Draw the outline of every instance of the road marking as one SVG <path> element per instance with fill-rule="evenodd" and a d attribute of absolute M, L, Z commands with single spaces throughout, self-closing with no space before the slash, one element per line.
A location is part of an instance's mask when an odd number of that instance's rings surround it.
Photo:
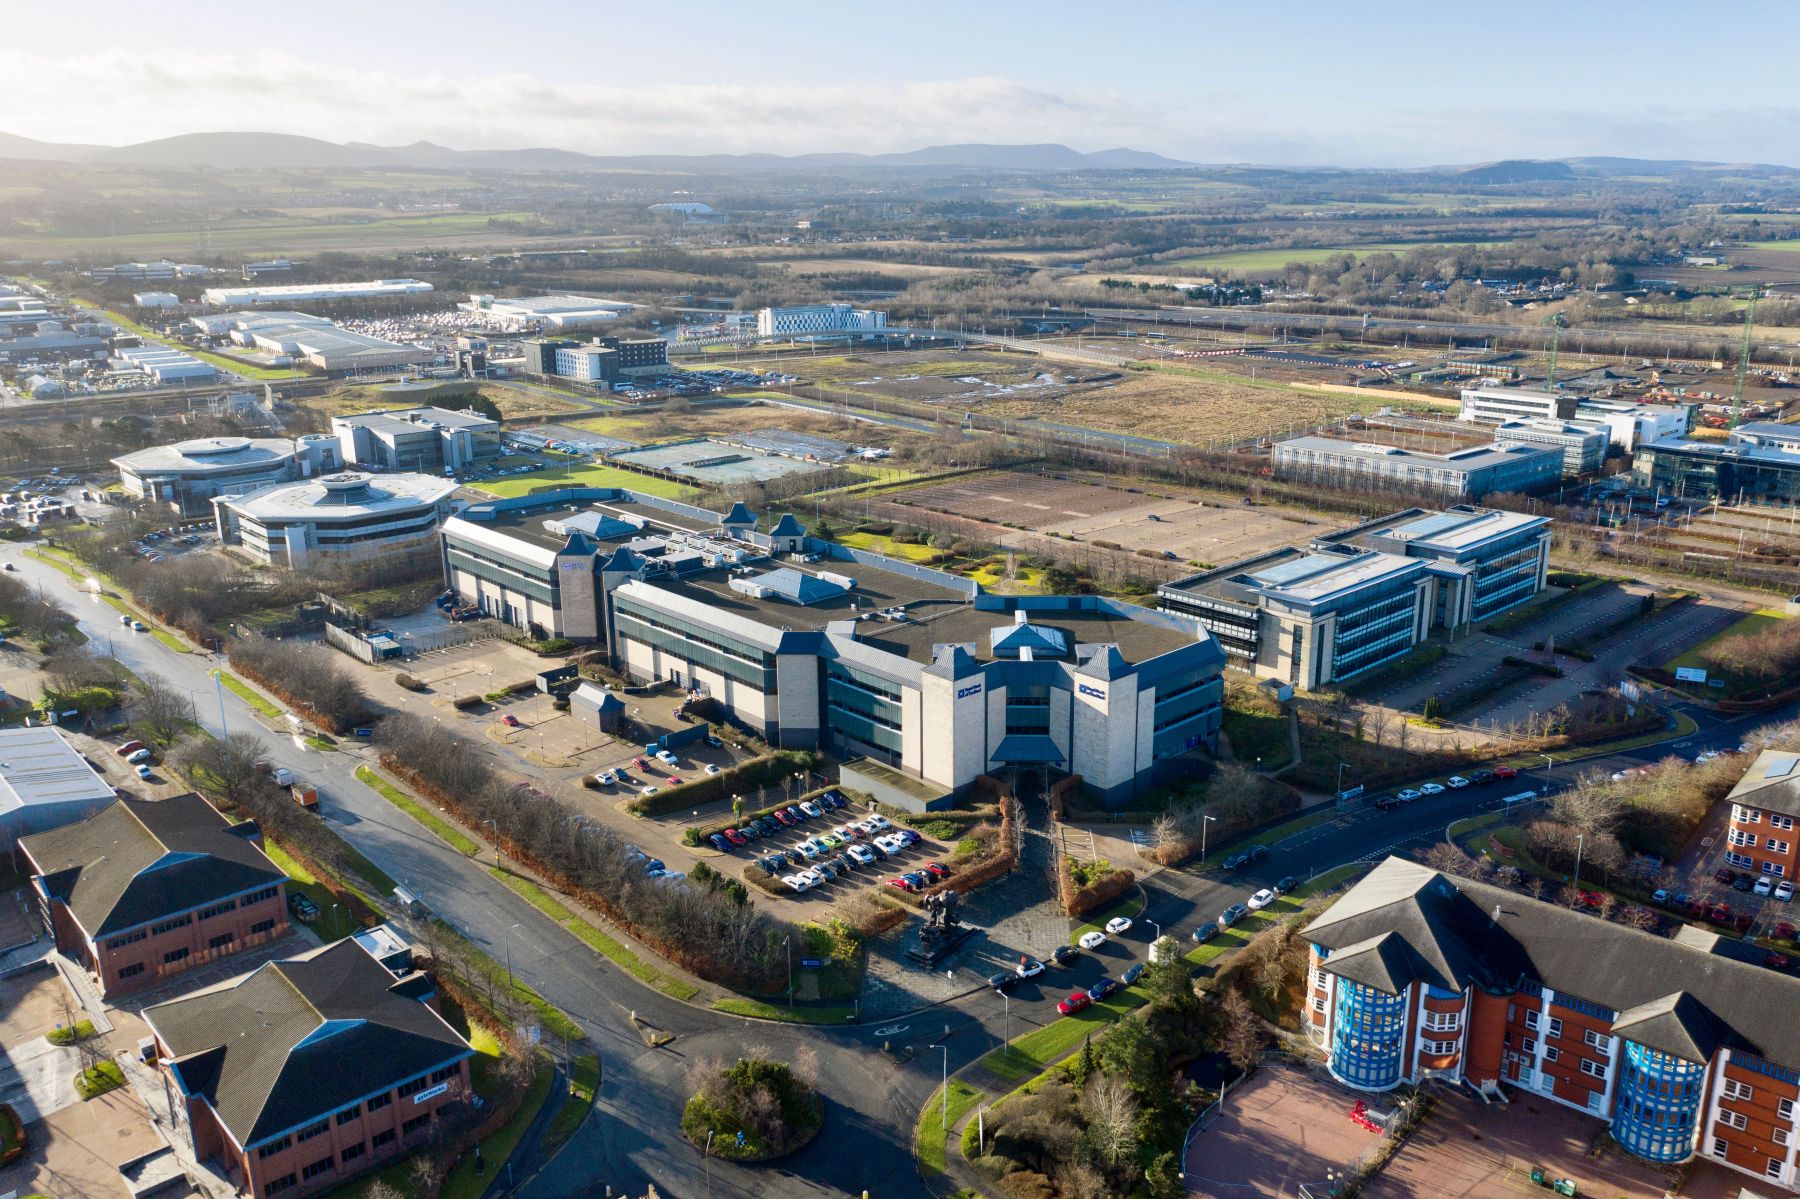
<path fill-rule="evenodd" d="M 897 1035 L 906 1031 L 910 1028 L 910 1025 L 902 1025 L 898 1026 L 890 1026 L 873 1030 L 873 1035 L 880 1037 L 885 1037 Z"/>

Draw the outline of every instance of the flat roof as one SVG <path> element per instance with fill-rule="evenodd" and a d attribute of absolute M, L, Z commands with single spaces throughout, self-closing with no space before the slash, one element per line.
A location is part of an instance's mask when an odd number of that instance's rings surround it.
<path fill-rule="evenodd" d="M 1164 590 L 1223 599 L 1251 606 L 1259 595 L 1310 606 L 1370 585 L 1424 571 L 1427 561 L 1370 549 L 1345 546 L 1327 552 L 1286 547 L 1165 585 Z"/>
<path fill-rule="evenodd" d="M 150 447 L 115 457 L 112 462 L 121 468 L 140 473 L 171 472 L 201 474 L 263 464 L 273 467 L 296 454 L 294 442 L 284 438 L 213 437 L 188 440 L 167 445 Z"/>
<path fill-rule="evenodd" d="M 1447 552 L 1465 551 L 1493 538 L 1548 525 L 1548 518 L 1521 513 L 1457 504 L 1441 511 L 1372 531 L 1376 539 L 1389 539 Z"/>
<path fill-rule="evenodd" d="M 112 788 L 54 727 L 0 729 L 0 817 L 32 806 L 114 798 Z"/>
<path fill-rule="evenodd" d="M 1709 457 L 1747 460 L 1800 470 L 1800 453 L 1744 442 L 1723 443 L 1694 439 L 1682 436 L 1670 436 L 1643 443 L 1639 447 L 1640 451 L 1645 450 L 1682 453 Z"/>
<path fill-rule="evenodd" d="M 963 645 L 977 661 L 994 661 L 992 631 L 1014 628 L 1012 612 L 977 609 L 971 602 L 908 607 L 908 621 L 894 623 L 868 618 L 857 624 L 859 642 L 927 664 L 933 660 L 934 647 L 947 644 Z M 1127 662 L 1139 663 L 1202 640 L 1161 625 L 1098 610 L 1029 611 L 1029 623 L 1039 629 L 1060 632 L 1072 650 L 1081 645 L 1115 645 Z M 1038 661 L 1074 661 L 1073 655 L 1057 657 L 1039 653 Z"/>
<path fill-rule="evenodd" d="M 412 473 L 373 475 L 360 472 L 343 472 L 294 483 L 276 485 L 241 495 L 215 498 L 215 504 L 229 507 L 256 521 L 312 519 L 326 521 L 351 519 L 384 512 L 411 510 L 433 506 L 453 493 L 459 485 L 453 480 Z"/>
<path fill-rule="evenodd" d="M 1501 446 L 1496 445 L 1478 446 L 1442 454 L 1382 445 L 1378 446 L 1330 438 L 1306 436 L 1277 443 L 1276 450 L 1289 449 L 1328 453 L 1371 462 L 1395 460 L 1431 469 L 1464 472 L 1482 469 L 1521 458 L 1544 454 L 1557 454 L 1560 460 L 1560 451 L 1545 446 L 1527 445 Z"/>
<path fill-rule="evenodd" d="M 823 469 L 819 463 L 708 439 L 612 452 L 607 458 L 666 472 L 695 481 L 713 484 L 768 480 Z"/>
<path fill-rule="evenodd" d="M 831 561 L 813 565 L 790 563 L 782 568 L 816 576 L 822 571 L 856 578 L 857 588 L 804 605 L 776 598 L 757 599 L 730 588 L 730 571 L 717 568 L 674 580 L 664 576 L 652 576 L 644 582 L 657 590 L 694 599 L 709 608 L 753 621 L 770 629 L 821 630 L 833 622 L 855 620 L 860 613 L 866 617 L 857 624 L 859 637 L 871 641 L 891 637 L 920 619 L 929 624 L 946 613 L 972 609 L 969 596 L 950 588 L 853 562 Z M 897 625 L 873 618 L 877 610 L 906 605 L 909 623 Z M 979 629 L 1008 622 L 1006 613 L 980 613 Z M 930 643 L 925 644 L 924 653 L 909 655 L 924 663 L 930 660 Z M 938 637 L 937 641 L 977 639 L 970 636 Z M 766 571 L 753 566 L 753 573 L 742 577 L 753 580 Z M 983 630 L 978 636 L 984 644 L 987 636 Z"/>
<path fill-rule="evenodd" d="M 521 297 L 494 297 L 486 301 L 486 310 L 507 314 L 552 315 L 562 316 L 591 312 L 620 312 L 629 311 L 639 306 L 630 302 L 566 293 L 554 293 L 539 296 Z"/>
<path fill-rule="evenodd" d="M 415 407 L 375 410 L 331 418 L 333 427 L 343 426 L 352 427 L 367 425 L 378 426 L 387 421 L 396 421 L 417 426 L 435 423 L 451 428 L 498 428 L 498 422 L 474 410 L 453 410 L 427 405 Z"/>

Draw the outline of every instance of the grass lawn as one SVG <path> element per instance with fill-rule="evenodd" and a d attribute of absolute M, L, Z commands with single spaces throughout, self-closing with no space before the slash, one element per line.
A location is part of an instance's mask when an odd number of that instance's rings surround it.
<path fill-rule="evenodd" d="M 1013 1039 L 1010 1045 L 992 1051 L 980 1059 L 980 1064 L 991 1073 L 1008 1080 L 1020 1080 L 1037 1074 L 1075 1048 L 1087 1035 L 1101 1031 L 1117 1019 L 1147 1002 L 1145 997 L 1133 988 L 1119 992 L 1072 1015 L 1063 1017 L 1032 1032 Z"/>
<path fill-rule="evenodd" d="M 1326 893 L 1353 880 L 1371 868 L 1370 864 L 1362 862 L 1352 862 L 1329 870 L 1315 877 L 1297 889 L 1294 894 L 1300 897 L 1310 897 Z M 1493 816 L 1498 817 L 1500 813 L 1494 813 Z"/>
<path fill-rule="evenodd" d="M 76 1076 L 75 1085 L 77 1092 L 84 1101 L 89 1100 L 125 1085 L 125 1079 L 121 1068 L 118 1063 L 111 1060 L 103 1060 L 89 1067 Z"/>
<path fill-rule="evenodd" d="M 1293 756 L 1288 717 L 1247 711 L 1227 706 L 1222 712 L 1222 726 L 1235 758 L 1243 763 L 1259 763 L 1266 768 L 1286 764 Z"/>
<path fill-rule="evenodd" d="M 1081 936 L 1093 931 L 1104 931 L 1104 927 L 1110 920 L 1121 916 L 1135 920 L 1144 908 L 1144 896 L 1141 888 L 1134 887 L 1127 895 L 1108 908 L 1090 917 L 1088 922 L 1081 925 L 1070 934 L 1069 943 L 1074 944 Z"/>
<path fill-rule="evenodd" d="M 577 1056 L 571 1064 L 568 1093 L 564 1097 L 542 1141 L 541 1151 L 547 1157 L 568 1140 L 578 1129 L 591 1109 L 599 1088 L 601 1077 L 601 1064 L 598 1055 Z"/>
<path fill-rule="evenodd" d="M 1726 639 L 1754 635 L 1765 631 L 1788 619 L 1783 613 L 1773 609 L 1760 609 L 1741 618 L 1726 628 L 1664 663 L 1664 668 L 1672 673 L 1679 667 L 1699 667 L 1704 664 L 1706 652 Z M 1721 694 L 1729 698 L 1738 691 L 1743 682 L 1723 672 L 1714 671 L 1708 678 L 1723 677 L 1727 683 Z M 1773 683 L 1756 684 L 1756 690 L 1772 688 Z M 1719 691 L 1702 684 L 1697 689 L 1703 694 L 1710 690 Z"/>
<path fill-rule="evenodd" d="M 1256 249 L 1192 256 L 1163 262 L 1158 265 L 1249 272 L 1276 273 L 1291 262 L 1314 265 L 1348 252 L 1359 259 L 1376 252 L 1387 251 L 1402 255 L 1419 243 L 1381 243 L 1321 247 Z"/>
<path fill-rule="evenodd" d="M 439 1192 L 439 1199 L 479 1199 L 488 1189 L 527 1131 L 549 1097 L 554 1072 L 547 1063 L 540 1062 L 523 1102 L 514 1116 L 485 1140 L 482 1145 L 486 1169 L 476 1174 L 474 1155 L 470 1155 L 449 1174 Z"/>
<path fill-rule="evenodd" d="M 247 683 L 228 672 L 221 670 L 218 678 L 225 688 L 248 704 L 261 715 L 271 718 L 280 718 L 285 714 L 281 708 L 264 697 Z"/>
<path fill-rule="evenodd" d="M 344 906 L 318 878 L 286 853 L 280 845 L 265 838 L 265 851 L 272 861 L 288 875 L 287 891 L 305 894 L 319 908 L 319 914 L 309 926 L 327 942 L 336 941 L 357 931 L 361 927 Z"/>
<path fill-rule="evenodd" d="M 698 994 L 698 987 L 684 980 L 662 973 L 640 958 L 636 952 L 583 918 L 538 884 L 497 867 L 490 867 L 489 873 L 596 951 L 641 981 L 683 1001 L 689 1000 Z"/>
<path fill-rule="evenodd" d="M 63 1046 L 72 1045 L 92 1037 L 96 1033 L 91 1020 L 83 1019 L 72 1025 L 60 1026 L 47 1034 L 47 1039 L 50 1043 Z"/>
<path fill-rule="evenodd" d="M 937 557 L 941 552 L 927 545 L 894 542 L 890 537 L 862 532 L 847 532 L 836 536 L 837 543 L 850 548 L 862 550 L 913 563 L 921 563 Z"/>
<path fill-rule="evenodd" d="M 949 1085 L 947 1120 L 943 1088 L 937 1088 L 921 1110 L 915 1133 L 915 1155 L 924 1173 L 930 1175 L 942 1173 L 946 1165 L 947 1129 L 954 1128 L 982 1097 L 983 1093 L 958 1080 L 952 1080 Z"/>
<path fill-rule="evenodd" d="M 543 470 L 529 474 L 481 481 L 469 485 L 473 488 L 503 498 L 511 498 L 554 487 L 628 488 L 646 494 L 667 498 L 679 498 L 696 490 L 691 486 L 609 466 L 576 466 Z"/>
<path fill-rule="evenodd" d="M 841 1024 L 846 1022 L 856 1013 L 852 1006 L 828 1006 L 790 1007 L 771 1004 L 743 997 L 717 999 L 712 1005 L 713 1010 L 740 1016 L 800 1024 Z"/>
<path fill-rule="evenodd" d="M 527 984 L 515 977 L 511 980 L 510 989 L 517 1000 L 529 1007 L 537 1014 L 546 1032 L 578 1042 L 586 1035 L 581 1027 Z M 497 989 L 508 988 L 506 968 L 480 949 L 450 925 L 434 918 L 433 926 L 438 935 L 454 945 L 460 954 Z"/>
<path fill-rule="evenodd" d="M 481 845 L 459 829 L 447 819 L 389 782 L 368 766 L 359 766 L 355 772 L 356 778 L 433 832 L 441 839 L 466 856 L 475 857 L 481 852 Z"/>

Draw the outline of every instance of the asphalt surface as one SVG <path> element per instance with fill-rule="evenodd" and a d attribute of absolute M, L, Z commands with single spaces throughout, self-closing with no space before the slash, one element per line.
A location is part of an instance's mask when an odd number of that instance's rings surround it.
<path fill-rule="evenodd" d="M 667 1197 L 919 1194 L 910 1143 L 917 1114 L 946 1068 L 952 1073 L 1002 1042 L 1056 1019 L 1055 1001 L 1141 959 L 1156 925 L 1186 940 L 1195 925 L 1286 874 L 1300 877 L 1437 840 L 1451 821 L 1487 809 L 1528 784 L 1526 779 L 1443 794 L 1390 811 L 1364 810 L 1271 845 L 1270 857 L 1244 873 L 1161 871 L 1145 884 L 1150 903 L 1135 927 L 1123 937 L 1017 988 L 1004 1002 L 972 968 L 962 971 L 970 991 L 961 998 L 878 1026 L 823 1028 L 747 1021 L 687 1006 L 649 989 L 604 960 L 353 777 L 372 751 L 352 744 L 343 752 L 318 752 L 266 727 L 231 691 L 218 700 L 210 672 L 220 661 L 202 653 L 183 654 L 118 626 L 116 611 L 83 592 L 64 574 L 7 546 L 0 556 L 78 617 L 84 632 L 139 674 L 154 674 L 198 694 L 200 722 L 212 731 L 255 729 L 267 742 L 270 759 L 320 787 L 322 815 L 366 855 L 497 959 L 511 958 L 513 971 L 582 1024 L 603 1057 L 603 1083 L 597 1110 L 564 1152 L 520 1189 L 530 1199 L 640 1192 L 651 1182 Z M 691 1072 L 753 1051 L 788 1060 L 816 1054 L 818 1084 L 828 1103 L 827 1127 L 809 1148 L 779 1163 L 758 1169 L 714 1161 L 707 1167 L 676 1131 Z M 1726 721 L 1691 708 L 1701 731 L 1680 741 L 1589 760 L 1578 769 L 1616 770 L 1706 748 L 1734 748 L 1750 727 L 1793 715 L 1796 705 L 1775 713 Z M 662 1049 L 647 1048 L 632 1015 L 676 1038 Z M 1552 786 L 1568 783 L 1577 767 L 1562 764 L 1546 780 Z M 1530 784 L 1547 785 L 1535 770 Z"/>

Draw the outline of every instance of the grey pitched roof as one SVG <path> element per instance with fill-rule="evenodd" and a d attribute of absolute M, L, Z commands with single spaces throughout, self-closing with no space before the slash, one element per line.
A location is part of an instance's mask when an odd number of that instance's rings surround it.
<path fill-rule="evenodd" d="M 924 668 L 924 673 L 952 679 L 958 679 L 974 673 L 979 669 L 979 663 L 962 643 L 950 643 L 934 647 L 932 662 Z"/>
<path fill-rule="evenodd" d="M 297 957 L 269 962 L 249 974 L 144 1010 L 145 1019 L 167 1047 L 184 1088 L 204 1096 L 239 1143 L 247 1146 L 326 1116 L 364 1097 L 470 1055 L 470 1047 L 438 1014 L 417 999 L 413 976 L 398 979 L 353 940 L 346 939 Z"/>
<path fill-rule="evenodd" d="M 1132 673 L 1134 668 L 1124 657 L 1116 644 L 1107 643 L 1092 647 L 1093 651 L 1088 658 L 1076 667 L 1075 673 L 1088 677 L 1105 680 L 1119 678 Z"/>
<path fill-rule="evenodd" d="M 770 536 L 804 536 L 806 530 L 792 513 L 784 513 L 770 531 Z"/>
<path fill-rule="evenodd" d="M 1754 807 L 1792 816 L 1800 816 L 1800 752 L 1789 750 L 1763 750 L 1755 759 L 1726 798 L 1748 807 Z"/>
<path fill-rule="evenodd" d="M 790 601 L 804 606 L 837 598 L 847 593 L 847 588 L 814 575 L 783 567 L 755 576 L 752 581 Z"/>
<path fill-rule="evenodd" d="M 1632 1038 L 1668 1052 L 1686 1054 L 1702 1043 L 1702 1028 L 1691 1015 L 1695 1004 L 1708 1015 L 1717 1043 L 1744 1050 L 1788 1068 L 1800 1069 L 1800 979 L 1675 939 L 1668 939 L 1472 880 L 1453 879 L 1411 861 L 1390 857 L 1305 931 L 1311 941 L 1332 951 L 1322 968 L 1337 973 L 1340 950 L 1347 953 L 1387 933 L 1402 939 L 1420 961 L 1419 979 L 1458 992 L 1472 985 L 1503 994 L 1530 980 L 1634 1018 Z M 1654 1006 L 1665 1000 L 1672 1005 L 1666 1016 Z M 1689 1001 L 1677 1005 L 1672 998 L 1683 992 Z M 1346 957 L 1345 970 L 1363 968 Z"/>
<path fill-rule="evenodd" d="M 83 930 L 95 938 L 286 878 L 250 839 L 259 831 L 253 821 L 234 825 L 200 796 L 192 793 L 163 800 L 121 799 L 82 821 L 21 840 L 50 894 L 66 903 Z"/>
<path fill-rule="evenodd" d="M 1432 977 L 1432 968 L 1420 958 L 1400 935 L 1390 931 L 1334 952 L 1330 959 L 1331 973 L 1391 994 L 1396 994 L 1415 979 Z"/>
<path fill-rule="evenodd" d="M 1688 992 L 1680 991 L 1620 1012 L 1612 1024 L 1613 1031 L 1631 1040 L 1691 1062 L 1708 1063 L 1722 1042 L 1720 1030 L 1704 1006 Z"/>
<path fill-rule="evenodd" d="M 720 526 L 741 524 L 748 525 L 754 525 L 756 521 L 755 515 L 751 513 L 744 502 L 736 501 L 720 521 Z"/>

